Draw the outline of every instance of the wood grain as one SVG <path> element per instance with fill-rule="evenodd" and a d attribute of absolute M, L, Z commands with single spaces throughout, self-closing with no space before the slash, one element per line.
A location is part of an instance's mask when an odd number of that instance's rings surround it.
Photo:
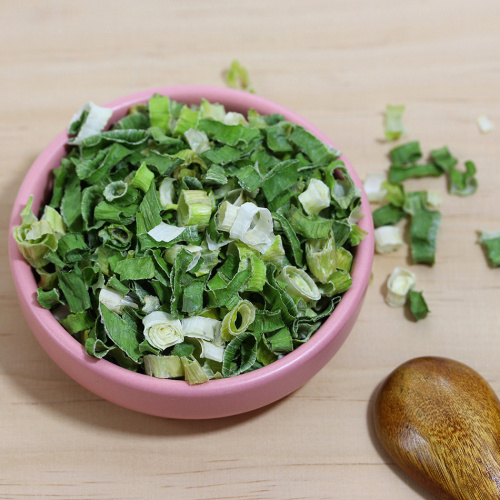
<path fill-rule="evenodd" d="M 392 372 L 382 386 L 374 404 L 374 422 L 376 433 L 385 449 L 398 465 L 416 481 L 442 500 L 473 500 L 500 498 L 500 402 L 489 384 L 475 371 L 463 364 L 449 359 L 437 357 L 421 357 L 404 363 Z"/>
<path fill-rule="evenodd" d="M 380 445 L 370 424 L 372 397 L 378 384 L 400 363 L 418 356 L 430 355 L 454 358 L 477 370 L 500 393 L 498 306 L 500 299 L 500 269 L 490 269 L 476 240 L 477 229 L 500 230 L 500 145 L 500 3 L 496 0 L 377 0 L 287 0 L 240 2 L 225 0 L 177 2 L 172 1 L 90 0 L 83 2 L 21 0 L 0 2 L 1 35 L 0 204 L 1 241 L 0 292 L 0 399 L 1 417 L 0 498 L 131 499 L 156 498 L 209 499 L 412 500 L 431 499 L 431 495 L 402 473 Z M 40 151 L 66 126 L 76 110 L 89 99 L 101 105 L 121 95 L 160 85 L 189 84 L 222 85 L 221 73 L 236 57 L 248 68 L 257 93 L 296 111 L 319 127 L 343 150 L 360 175 L 388 169 L 387 153 L 392 145 L 383 142 L 382 115 L 386 103 L 405 104 L 406 140 L 420 140 L 424 153 L 446 144 L 461 162 L 471 158 L 477 163 L 479 190 L 471 199 L 448 196 L 443 178 L 408 182 L 407 189 L 433 189 L 442 195 L 442 222 L 438 238 L 437 261 L 433 268 L 411 265 L 407 248 L 375 259 L 373 277 L 360 318 L 347 341 L 327 367 L 296 393 L 268 408 L 242 416 L 210 422 L 176 422 L 136 414 L 96 398 L 64 375 L 39 347 L 23 319 L 12 287 L 6 247 L 11 206 L 24 175 Z M 383 299 L 384 282 L 395 266 L 412 266 L 432 313 L 420 323 L 410 321 L 403 310 L 387 308 Z M 487 114 L 497 127 L 489 134 L 480 134 L 475 121 L 479 114 Z"/>

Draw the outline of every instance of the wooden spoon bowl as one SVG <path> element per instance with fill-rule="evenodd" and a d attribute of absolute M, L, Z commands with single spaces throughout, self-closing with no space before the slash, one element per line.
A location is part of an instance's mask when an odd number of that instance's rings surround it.
<path fill-rule="evenodd" d="M 443 500 L 500 499 L 500 402 L 489 384 L 475 371 L 463 364 L 449 359 L 436 357 L 423 357 L 408 361 L 392 372 L 382 386 L 375 400 L 373 417 L 375 430 L 380 442 L 396 464 L 421 485 L 438 498 Z"/>

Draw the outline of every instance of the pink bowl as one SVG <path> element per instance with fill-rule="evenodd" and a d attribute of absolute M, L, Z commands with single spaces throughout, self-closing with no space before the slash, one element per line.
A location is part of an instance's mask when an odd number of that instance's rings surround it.
<path fill-rule="evenodd" d="M 35 213 L 39 210 L 41 202 L 49 197 L 52 169 L 56 168 L 65 154 L 67 135 L 65 131 L 60 133 L 38 157 L 28 172 L 21 186 L 13 208 L 10 226 L 9 253 L 12 273 L 20 303 L 27 321 L 37 340 L 57 365 L 77 382 L 92 392 L 114 403 L 139 412 L 163 417 L 185 419 L 204 419 L 228 416 L 250 411 L 277 401 L 300 387 L 318 372 L 340 348 L 351 330 L 358 316 L 369 280 L 373 256 L 373 223 L 367 198 L 363 191 L 361 209 L 365 215 L 359 224 L 369 234 L 357 248 L 352 271 L 353 284 L 332 314 L 309 341 L 278 361 L 250 373 L 226 379 L 214 380 L 192 387 L 186 381 L 158 379 L 126 370 L 107 361 L 90 357 L 82 345 L 63 329 L 49 311 L 39 306 L 36 297 L 37 284 L 30 267 L 21 255 L 12 236 L 12 227 L 20 224 L 20 212 L 27 202 L 30 195 L 34 195 L 33 209 Z M 300 124 L 326 143 L 334 145 L 328 137 L 305 119 L 280 105 L 259 96 L 232 89 L 204 86 L 173 86 L 156 88 L 132 94 L 110 102 L 105 106 L 113 108 L 113 121 L 123 117 L 131 105 L 144 103 L 155 93 L 166 95 L 175 100 L 189 104 L 199 104 L 202 97 L 225 105 L 226 109 L 243 113 L 252 107 L 262 114 L 281 113 L 287 120 Z M 342 157 L 356 185 L 362 188 L 360 180 L 346 158 Z"/>

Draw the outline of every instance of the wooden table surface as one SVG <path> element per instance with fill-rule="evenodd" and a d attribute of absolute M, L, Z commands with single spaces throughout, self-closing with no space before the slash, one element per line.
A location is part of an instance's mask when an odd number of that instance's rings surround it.
<path fill-rule="evenodd" d="M 2 234 L 0 361 L 0 498 L 127 499 L 386 499 L 411 500 L 432 497 L 401 473 L 378 444 L 371 425 L 370 406 L 376 386 L 400 363 L 420 355 L 440 355 L 462 361 L 480 372 L 500 394 L 500 270 L 489 267 L 477 239 L 477 230 L 500 230 L 500 9 L 499 0 L 381 0 L 244 1 L 81 1 L 0 1 L 1 37 L 0 193 Z M 35 157 L 65 127 L 75 111 L 87 100 L 102 104 L 124 94 L 161 85 L 184 84 L 224 85 L 220 72 L 236 57 L 249 69 L 256 92 L 298 112 L 323 130 L 344 151 L 361 177 L 388 168 L 387 152 L 393 146 L 383 141 L 382 114 L 387 103 L 405 104 L 406 140 L 420 140 L 424 152 L 446 144 L 460 161 L 475 160 L 479 189 L 472 198 L 448 196 L 444 178 L 407 182 L 408 189 L 433 189 L 443 196 L 436 263 L 432 268 L 410 263 L 407 246 L 393 254 L 375 257 L 373 275 L 360 318 L 342 348 L 322 371 L 294 394 L 268 407 L 243 415 L 211 421 L 176 421 L 141 415 L 106 402 L 76 384 L 49 359 L 30 332 L 16 300 L 7 257 L 8 220 L 17 189 Z M 384 305 L 384 283 L 395 266 L 406 266 L 414 270 L 432 312 L 424 321 L 413 323 L 402 310 Z M 479 132 L 475 118 L 484 113 L 498 126 L 487 135 Z"/>

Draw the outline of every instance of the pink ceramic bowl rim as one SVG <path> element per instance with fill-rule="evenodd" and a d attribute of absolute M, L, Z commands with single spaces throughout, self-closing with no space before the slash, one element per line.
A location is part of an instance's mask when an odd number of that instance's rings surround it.
<path fill-rule="evenodd" d="M 226 379 L 212 380 L 202 385 L 190 386 L 186 381 L 158 379 L 129 371 L 105 360 L 97 360 L 89 356 L 82 345 L 61 327 L 49 311 L 39 306 L 36 300 L 37 285 L 30 266 L 22 257 L 12 236 L 13 227 L 20 224 L 20 212 L 26 204 L 38 181 L 59 165 L 61 156 L 60 152 L 67 140 L 67 132 L 63 131 L 52 141 L 31 166 L 22 183 L 13 207 L 9 231 L 9 251 L 12 274 L 20 299 L 26 303 L 46 336 L 51 337 L 65 352 L 69 360 L 85 367 L 105 379 L 151 394 L 159 394 L 173 398 L 184 398 L 192 396 L 212 398 L 221 394 L 230 395 L 249 389 L 256 390 L 273 380 L 290 376 L 298 366 L 308 362 L 330 343 L 346 324 L 362 300 L 369 281 L 373 255 L 373 223 L 368 201 L 359 178 L 344 155 L 340 157 L 345 163 L 355 183 L 362 191 L 362 202 L 361 209 L 364 215 L 358 225 L 369 234 L 357 248 L 352 273 L 353 284 L 336 307 L 333 313 L 308 341 L 291 353 L 269 365 L 253 372 Z M 199 104 L 202 97 L 212 102 L 222 102 L 227 109 L 244 113 L 252 107 L 262 114 L 280 113 L 288 120 L 303 126 L 324 142 L 336 147 L 326 135 L 307 120 L 286 108 L 261 96 L 223 87 L 181 85 L 154 88 L 131 94 L 112 101 L 104 105 L 113 109 L 113 121 L 121 119 L 132 104 L 145 103 L 153 94 L 158 93 L 187 104 Z M 41 200 L 36 198 L 33 205 L 35 213 L 39 209 Z"/>

